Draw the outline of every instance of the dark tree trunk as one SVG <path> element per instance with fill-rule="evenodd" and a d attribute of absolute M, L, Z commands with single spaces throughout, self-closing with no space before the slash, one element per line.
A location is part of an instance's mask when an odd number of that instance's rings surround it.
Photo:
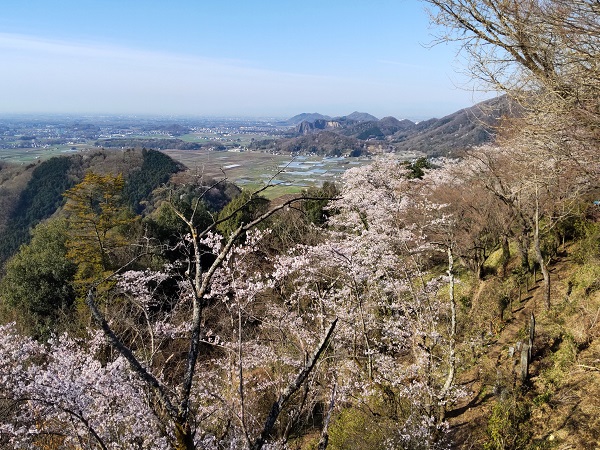
<path fill-rule="evenodd" d="M 333 387 L 330 401 L 329 406 L 324 422 L 320 440 L 318 446 L 318 450 L 326 450 L 328 443 L 329 438 L 328 429 L 331 417 L 335 404 L 336 391 L 337 387 L 337 381 Z"/>
<path fill-rule="evenodd" d="M 507 275 L 507 270 L 508 264 L 510 260 L 510 250 L 509 246 L 508 237 L 507 236 L 503 236 L 502 243 L 502 276 L 504 279 Z"/>
<path fill-rule="evenodd" d="M 550 291 L 551 286 L 550 275 L 542 254 L 541 249 L 539 233 L 537 228 L 534 238 L 534 243 L 536 259 L 543 277 L 543 297 L 545 306 L 548 310 L 551 308 Z"/>
<path fill-rule="evenodd" d="M 184 423 L 175 423 L 175 450 L 195 450 L 192 433 L 188 422 Z"/>
<path fill-rule="evenodd" d="M 525 273 L 529 273 L 531 269 L 529 259 L 529 254 L 528 256 L 530 242 L 528 230 L 523 230 L 521 235 L 518 240 L 519 246 L 519 250 L 521 261 L 521 265 Z"/>

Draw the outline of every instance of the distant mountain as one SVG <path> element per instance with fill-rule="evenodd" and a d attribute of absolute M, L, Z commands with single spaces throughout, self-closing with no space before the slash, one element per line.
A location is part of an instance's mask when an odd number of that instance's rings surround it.
<path fill-rule="evenodd" d="M 361 124 L 373 122 L 373 121 L 378 122 L 377 118 L 367 113 L 355 112 L 347 116 L 337 117 L 333 119 L 326 119 L 304 120 L 296 126 L 296 134 L 303 135 L 322 130 L 336 130 L 349 129 L 354 126 L 360 128 Z M 356 133 L 351 132 L 347 133 L 342 131 L 341 134 L 351 136 L 354 134 L 360 134 L 360 132 Z"/>
<path fill-rule="evenodd" d="M 380 120 L 378 118 L 372 115 L 367 113 L 354 111 L 354 112 L 348 115 L 342 117 L 348 120 L 358 122 L 363 122 L 376 121 Z"/>
<path fill-rule="evenodd" d="M 448 155 L 457 150 L 461 150 L 491 141 L 495 138 L 495 129 L 502 117 L 514 116 L 519 113 L 510 103 L 507 98 L 503 96 L 482 102 L 472 107 L 463 109 L 440 119 L 432 119 L 418 123 L 413 127 L 398 131 L 389 138 L 395 145 L 398 151 L 419 151 L 431 156 Z"/>
<path fill-rule="evenodd" d="M 412 130 L 416 126 L 415 123 L 405 119 L 401 121 L 393 117 L 386 117 L 380 120 L 356 123 L 347 127 L 340 131 L 344 135 L 353 137 L 362 140 L 382 140 L 389 136 L 393 135 L 398 132 Z"/>
<path fill-rule="evenodd" d="M 296 130 L 297 134 L 304 135 L 308 134 L 315 131 L 321 130 L 341 128 L 343 126 L 341 122 L 336 120 L 318 119 L 312 122 L 308 121 L 304 121 L 297 125 Z"/>
<path fill-rule="evenodd" d="M 349 137 L 347 137 L 333 131 L 325 130 L 318 132 L 312 133 L 288 139 L 282 139 L 266 141 L 255 141 L 249 148 L 253 150 L 264 150 L 276 153 L 307 154 L 311 154 L 334 157 L 341 156 L 360 156 L 367 153 L 367 147 L 365 142 Z"/>
<path fill-rule="evenodd" d="M 349 115 L 332 118 L 328 116 L 317 113 L 301 113 L 287 120 L 283 123 L 287 125 L 296 126 L 303 122 L 314 123 L 321 120 L 326 121 L 332 120 L 338 122 L 349 123 L 373 121 L 377 121 L 379 119 L 367 113 L 355 111 Z"/>
<path fill-rule="evenodd" d="M 379 120 L 379 125 L 385 128 L 396 128 L 400 130 L 403 129 L 409 129 L 415 126 L 415 123 L 407 119 L 399 120 L 392 116 L 388 116 Z"/>
<path fill-rule="evenodd" d="M 328 120 L 332 118 L 318 113 L 301 113 L 289 119 L 284 122 L 285 124 L 294 126 L 299 124 L 305 121 L 311 123 L 317 120 Z"/>
<path fill-rule="evenodd" d="M 334 151 L 333 146 L 336 142 L 332 135 L 343 136 L 346 140 L 337 142 L 343 155 L 352 152 L 363 152 L 367 142 L 381 141 L 379 148 L 395 151 L 421 152 L 430 156 L 439 156 L 446 155 L 491 141 L 495 138 L 495 128 L 503 116 L 515 116 L 515 111 L 506 97 L 498 97 L 458 111 L 440 119 L 436 118 L 416 123 L 406 119 L 400 120 L 393 117 L 385 117 L 380 120 L 367 113 L 354 112 L 347 116 L 332 118 L 315 113 L 309 114 L 305 113 L 291 118 L 288 122 L 297 122 L 295 128 L 289 132 L 287 139 L 280 140 L 275 143 L 258 142 L 254 144 L 255 149 L 286 151 L 297 153 L 309 153 L 330 154 Z M 324 133 L 328 133 L 326 139 L 321 139 Z"/>

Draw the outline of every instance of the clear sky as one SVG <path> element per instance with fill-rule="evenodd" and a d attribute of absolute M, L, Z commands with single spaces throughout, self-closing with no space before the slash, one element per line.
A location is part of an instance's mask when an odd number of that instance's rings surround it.
<path fill-rule="evenodd" d="M 277 0 L 4 0 L 0 13 L 0 113 L 94 113 L 170 115 L 288 117 L 303 112 L 317 112 L 334 116 L 348 114 L 356 110 L 379 116 L 419 119 L 442 116 L 473 104 L 484 97 L 468 90 L 469 85 L 456 60 L 456 47 L 445 45 L 428 48 L 432 35 L 424 5 L 417 0 L 306 0 L 299 2 Z"/>

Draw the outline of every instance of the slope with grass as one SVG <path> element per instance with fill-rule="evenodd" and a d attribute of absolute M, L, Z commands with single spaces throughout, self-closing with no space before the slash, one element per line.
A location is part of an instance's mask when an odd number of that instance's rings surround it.
<path fill-rule="evenodd" d="M 472 359 L 462 374 L 459 383 L 470 393 L 449 412 L 452 439 L 456 448 L 513 449 L 592 449 L 600 447 L 600 310 L 600 261 L 597 257 L 581 259 L 582 247 L 587 245 L 584 240 L 564 248 L 551 266 L 552 286 L 552 307 L 549 311 L 545 309 L 540 288 L 541 280 L 532 278 L 518 290 L 512 292 L 513 301 L 505 310 L 502 319 L 490 320 L 483 348 L 473 350 Z M 521 366 L 519 346 L 527 341 L 532 313 L 535 317 L 535 335 L 528 378 L 524 383 L 520 379 Z M 490 307 L 490 288 L 497 294 L 498 278 L 494 275 L 482 281 L 475 290 L 472 311 Z"/>

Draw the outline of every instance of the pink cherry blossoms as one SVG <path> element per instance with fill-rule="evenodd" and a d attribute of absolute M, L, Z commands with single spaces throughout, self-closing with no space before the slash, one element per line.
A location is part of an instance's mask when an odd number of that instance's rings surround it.
<path fill-rule="evenodd" d="M 453 385 L 456 343 L 450 324 L 455 324 L 455 312 L 447 294 L 452 268 L 446 275 L 431 270 L 430 255 L 442 249 L 428 238 L 437 232 L 414 220 L 415 210 L 438 227 L 452 227 L 451 215 L 442 211 L 444 206 L 421 198 L 428 180 L 408 180 L 405 167 L 394 159 L 377 160 L 370 166 L 346 171 L 341 198 L 329 205 L 333 212 L 326 229 L 321 230 L 317 244 L 295 246 L 284 254 L 270 254 L 262 243 L 270 238 L 269 230 L 257 230 L 255 226 L 286 205 L 276 207 L 251 223 L 243 224 L 228 237 L 196 229 L 190 221 L 181 216 L 191 230 L 184 244 L 191 250 L 188 258 L 159 270 L 129 270 L 118 275 L 103 298 L 90 289 L 87 302 L 99 328 L 81 339 L 63 335 L 43 344 L 19 335 L 12 324 L 0 329 L 0 387 L 4 400 L 1 441 L 21 449 L 44 443 L 62 448 L 143 449 L 284 448 L 302 422 L 306 423 L 326 403 L 329 413 L 343 409 L 359 411 L 378 410 L 383 397 L 391 414 L 380 419 L 396 423 L 385 444 L 390 448 L 445 448 L 444 410 L 463 393 Z"/>

